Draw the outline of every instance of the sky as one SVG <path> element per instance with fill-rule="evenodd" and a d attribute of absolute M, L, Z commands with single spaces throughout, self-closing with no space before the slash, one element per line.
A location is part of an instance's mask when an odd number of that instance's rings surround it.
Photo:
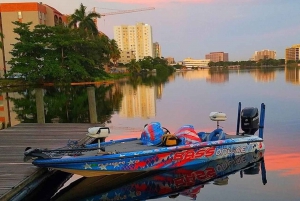
<path fill-rule="evenodd" d="M 132 10 L 153 7 L 156 9 L 124 14 L 110 15 L 104 16 L 98 19 L 98 29 L 106 34 L 109 38 L 113 39 L 113 27 L 121 25 L 134 25 L 139 22 L 145 23 L 152 26 L 153 42 L 157 42 L 160 44 L 163 57 L 174 57 L 175 61 L 181 61 L 188 57 L 195 59 L 205 59 L 205 55 L 211 52 L 224 52 L 229 54 L 229 61 L 249 60 L 252 57 L 255 51 L 261 51 L 266 49 L 276 51 L 277 54 L 276 59 L 284 59 L 284 53 L 286 48 L 296 44 L 300 44 L 300 0 L 43 0 L 42 3 L 47 4 L 55 8 L 63 14 L 71 14 L 82 4 L 87 7 L 87 12 L 92 11 L 94 7 L 96 11 L 102 14 L 124 10 Z M 2 0 L 1 3 L 22 2 L 33 2 L 26 0 Z"/>

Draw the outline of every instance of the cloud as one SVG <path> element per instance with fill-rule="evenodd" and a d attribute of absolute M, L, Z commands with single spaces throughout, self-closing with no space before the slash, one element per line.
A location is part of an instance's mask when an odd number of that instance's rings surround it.
<path fill-rule="evenodd" d="M 210 3 L 218 1 L 219 0 L 146 0 L 142 1 L 138 0 L 103 0 L 106 2 L 127 3 L 125 4 L 160 4 L 177 3 Z"/>
<path fill-rule="evenodd" d="M 144 1 L 136 0 L 104 0 L 104 2 L 105 2 L 124 3 L 125 4 L 136 4 L 155 5 L 167 4 L 176 3 L 182 3 L 186 4 L 193 3 L 199 4 L 216 3 L 243 3 L 256 2 L 259 0 L 142 0 Z M 260 0 L 260 2 L 263 1 L 265 0 Z M 102 0 L 101 2 L 103 2 Z"/>

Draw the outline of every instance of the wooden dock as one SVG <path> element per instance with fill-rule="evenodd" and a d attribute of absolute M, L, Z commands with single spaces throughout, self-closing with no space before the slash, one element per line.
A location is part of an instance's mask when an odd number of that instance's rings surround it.
<path fill-rule="evenodd" d="M 33 190 L 31 186 L 30 190 L 28 187 L 31 182 L 48 174 L 50 173 L 45 169 L 38 168 L 32 165 L 31 161 L 25 162 L 23 161 L 24 151 L 26 147 L 41 148 L 56 148 L 64 146 L 67 144 L 68 140 L 79 140 L 83 143 L 85 143 L 87 130 L 89 127 L 100 126 L 99 124 L 61 123 L 42 124 L 32 123 L 23 123 L 0 131 L 0 201 L 17 200 L 13 197 L 18 197 L 20 193 L 23 193 L 24 188 L 28 188 L 26 191 Z"/>

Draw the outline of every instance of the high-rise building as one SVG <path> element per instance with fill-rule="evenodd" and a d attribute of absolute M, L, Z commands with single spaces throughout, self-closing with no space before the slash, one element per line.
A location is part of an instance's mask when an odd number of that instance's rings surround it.
<path fill-rule="evenodd" d="M 276 52 L 271 50 L 263 50 L 259 51 L 255 51 L 254 55 L 253 56 L 253 60 L 256 61 L 262 60 L 265 59 L 275 59 L 276 57 Z"/>
<path fill-rule="evenodd" d="M 154 58 L 158 57 L 161 58 L 161 47 L 158 42 L 154 42 L 156 43 L 153 43 L 153 56 Z"/>
<path fill-rule="evenodd" d="M 7 63 L 12 57 L 10 53 L 13 47 L 11 44 L 15 44 L 17 35 L 13 31 L 15 25 L 11 22 L 18 21 L 24 23 L 32 22 L 30 29 L 37 25 L 41 25 L 43 24 L 49 26 L 54 26 L 60 24 L 66 24 L 66 16 L 62 14 L 54 8 L 48 5 L 40 3 L 35 2 L 29 2 L 27 3 L 0 3 L 0 32 L 2 32 L 4 36 L 3 41 L 3 49 L 0 49 L 0 77 L 3 77 L 4 73 L 10 70 L 10 66 Z"/>
<path fill-rule="evenodd" d="M 226 61 L 230 60 L 229 59 L 228 53 L 220 52 L 210 52 L 210 53 L 205 55 L 205 59 L 208 59 L 213 62 Z"/>
<path fill-rule="evenodd" d="M 128 25 L 114 26 L 114 39 L 116 40 L 117 44 L 120 49 L 122 55 L 122 52 L 133 52 L 137 61 L 144 58 L 148 56 L 153 57 L 152 27 L 148 24 L 140 23 L 135 24 L 137 25 Z M 118 61 L 122 63 L 126 63 L 131 62 L 129 58 L 122 58 Z"/>
<path fill-rule="evenodd" d="M 289 60 L 293 61 L 295 61 L 299 60 L 299 54 L 300 44 L 296 44 L 292 46 L 293 47 L 286 48 L 285 53 L 285 60 L 286 64 Z"/>

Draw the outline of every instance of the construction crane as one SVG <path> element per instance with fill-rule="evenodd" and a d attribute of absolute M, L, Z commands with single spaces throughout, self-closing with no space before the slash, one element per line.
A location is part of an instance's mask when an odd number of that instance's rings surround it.
<path fill-rule="evenodd" d="M 136 12 L 144 11 L 149 10 L 153 10 L 156 8 L 152 7 L 148 7 L 148 8 L 135 9 L 129 10 L 122 10 L 113 12 L 105 13 L 101 14 L 100 12 L 100 16 L 114 15 L 118 14 L 122 14 Z"/>
<path fill-rule="evenodd" d="M 123 10 L 112 12 L 104 13 L 100 14 L 102 13 L 99 13 L 101 17 L 107 16 L 110 15 L 124 14 L 128 13 L 137 12 L 149 10 L 153 10 L 156 8 L 152 7 L 148 7 L 146 8 L 135 9 L 129 10 Z M 97 26 L 97 18 L 94 18 L 94 21 Z M 96 12 L 96 7 L 94 7 L 93 10 L 93 12 Z"/>

